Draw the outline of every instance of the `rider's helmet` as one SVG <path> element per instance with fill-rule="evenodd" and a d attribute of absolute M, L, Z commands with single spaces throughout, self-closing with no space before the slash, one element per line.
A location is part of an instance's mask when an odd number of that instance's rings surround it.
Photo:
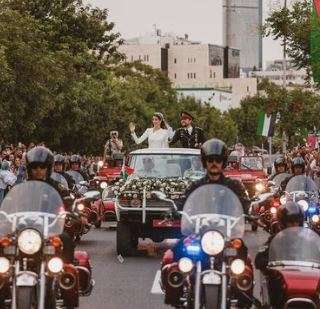
<path fill-rule="evenodd" d="M 223 167 L 225 168 L 227 164 L 228 158 L 228 149 L 225 143 L 218 139 L 214 138 L 207 141 L 202 145 L 201 150 L 201 158 L 204 168 L 206 168 L 207 160 L 207 159 L 211 157 L 215 157 L 219 159 L 223 162 Z"/>
<path fill-rule="evenodd" d="M 63 165 L 63 170 L 65 167 L 65 157 L 63 156 L 64 155 L 58 154 L 54 156 L 54 163 L 61 164 Z"/>
<path fill-rule="evenodd" d="M 47 148 L 43 146 L 37 146 L 28 151 L 26 155 L 26 167 L 29 180 L 32 177 L 31 170 L 32 169 L 38 166 L 42 166 L 46 168 L 47 168 L 47 173 L 46 178 L 48 179 L 50 176 L 52 172 L 54 160 L 54 157 L 51 151 Z"/>
<path fill-rule="evenodd" d="M 283 166 L 285 167 L 285 170 L 287 170 L 287 164 L 286 160 L 283 156 L 279 156 L 279 157 L 275 159 L 274 164 L 275 171 L 278 172 L 278 167 Z"/>
<path fill-rule="evenodd" d="M 291 166 L 293 170 L 294 173 L 294 168 L 297 167 L 301 167 L 302 169 L 303 174 L 305 170 L 305 162 L 303 158 L 301 157 L 296 157 L 294 158 L 293 158 L 291 162 Z"/>
<path fill-rule="evenodd" d="M 79 155 L 72 155 L 70 158 L 69 163 L 70 161 L 70 166 L 75 163 L 78 163 L 79 165 L 79 169 L 81 165 L 81 156 Z"/>
<path fill-rule="evenodd" d="M 290 201 L 285 204 L 279 207 L 278 213 L 278 217 L 281 224 L 284 228 L 286 228 L 294 225 L 303 226 L 304 220 L 304 212 L 302 208 L 297 202 Z"/>

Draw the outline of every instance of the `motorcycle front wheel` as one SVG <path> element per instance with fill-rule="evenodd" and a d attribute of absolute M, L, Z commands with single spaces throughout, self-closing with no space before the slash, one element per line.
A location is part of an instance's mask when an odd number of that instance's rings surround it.
<path fill-rule="evenodd" d="M 220 308 L 219 294 L 220 286 L 218 285 L 205 285 L 204 288 L 205 297 L 204 298 L 205 304 L 204 302 L 203 308 L 208 309 L 216 309 Z"/>
<path fill-rule="evenodd" d="M 35 291 L 35 287 L 31 287 L 27 286 L 29 287 L 17 287 L 16 292 L 17 305 L 17 309 L 35 309 L 37 308 Z"/>

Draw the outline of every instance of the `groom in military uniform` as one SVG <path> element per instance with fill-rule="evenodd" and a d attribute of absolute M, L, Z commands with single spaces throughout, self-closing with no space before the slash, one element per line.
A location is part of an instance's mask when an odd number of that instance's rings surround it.
<path fill-rule="evenodd" d="M 202 144 L 206 141 L 205 140 L 204 134 L 202 129 L 193 125 L 193 116 L 189 113 L 185 111 L 181 111 L 180 116 L 181 128 L 180 128 L 176 130 L 174 135 L 170 141 L 170 144 L 176 144 L 179 140 L 183 148 L 201 148 Z"/>

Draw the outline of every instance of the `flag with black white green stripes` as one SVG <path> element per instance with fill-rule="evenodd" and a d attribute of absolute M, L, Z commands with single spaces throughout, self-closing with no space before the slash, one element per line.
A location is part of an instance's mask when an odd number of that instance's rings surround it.
<path fill-rule="evenodd" d="M 276 118 L 276 115 L 267 115 L 266 113 L 262 112 L 261 111 L 258 115 L 258 120 L 257 135 L 259 135 L 267 137 L 272 137 L 274 134 L 274 130 Z"/>

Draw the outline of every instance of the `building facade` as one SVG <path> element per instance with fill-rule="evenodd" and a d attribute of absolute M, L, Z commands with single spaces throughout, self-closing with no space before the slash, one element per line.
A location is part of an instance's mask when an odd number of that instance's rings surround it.
<path fill-rule="evenodd" d="M 240 67 L 243 71 L 247 72 L 253 69 L 262 69 L 262 36 L 260 32 L 263 18 L 263 0 L 223 0 L 223 36 L 224 40 L 223 45 L 240 50 Z"/>

